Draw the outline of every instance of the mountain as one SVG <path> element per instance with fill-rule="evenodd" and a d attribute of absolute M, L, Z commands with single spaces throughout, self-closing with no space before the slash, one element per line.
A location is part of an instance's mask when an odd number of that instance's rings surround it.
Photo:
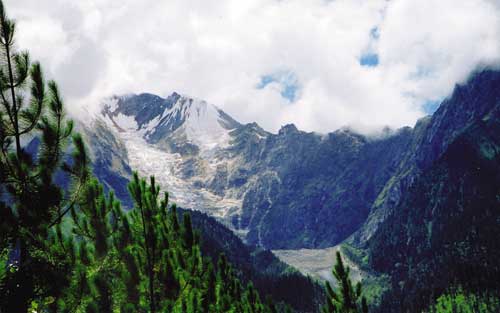
<path fill-rule="evenodd" d="M 241 124 L 214 105 L 174 93 L 165 99 L 151 94 L 116 96 L 103 101 L 101 112 L 85 127 L 96 164 L 96 174 L 126 202 L 128 196 L 124 187 L 132 167 L 144 175 L 155 174 L 160 183 L 180 206 L 205 212 L 222 222 L 249 243 L 273 249 L 324 248 L 336 245 L 347 239 L 357 245 L 363 245 L 397 205 L 417 176 L 439 158 L 457 135 L 477 118 L 486 114 L 495 98 L 489 95 L 496 89 L 495 71 L 482 71 L 445 101 L 432 117 L 422 118 L 413 128 L 405 127 L 398 130 L 386 130 L 378 137 L 361 135 L 350 129 L 344 128 L 328 134 L 309 133 L 298 130 L 294 125 L 285 125 L 275 134 L 267 132 L 254 123 Z"/>
<path fill-rule="evenodd" d="M 385 313 L 391 305 L 394 312 L 400 312 L 402 308 L 417 312 L 421 310 L 451 286 L 460 286 L 477 292 L 498 291 L 500 246 L 497 237 L 500 230 L 500 124 L 498 120 L 478 121 L 451 143 L 442 157 L 418 177 L 410 189 L 403 197 L 401 202 L 369 241 L 371 263 L 374 269 L 391 274 L 393 289 L 385 301 L 390 301 L 385 308 Z M 397 302 L 395 308 L 391 302 Z"/>
<path fill-rule="evenodd" d="M 165 99 L 148 94 L 113 97 L 104 101 L 100 114 L 84 127 L 99 170 L 95 174 L 118 192 L 118 196 L 127 201 L 122 184 L 130 174 L 130 168 L 136 169 L 143 175 L 155 174 L 161 186 L 170 192 L 173 200 L 183 207 L 203 211 L 223 222 L 249 243 L 272 249 L 332 246 L 346 239 L 364 223 L 370 211 L 371 204 L 397 169 L 397 165 L 411 142 L 414 132 L 410 127 L 394 131 L 387 130 L 379 138 L 366 137 L 347 128 L 325 135 L 300 131 L 293 125 L 286 125 L 276 134 L 268 133 L 254 123 L 240 124 L 214 105 L 174 93 Z"/>
<path fill-rule="evenodd" d="M 415 152 L 413 181 L 402 194 L 399 202 L 375 231 L 367 243 L 372 269 L 391 275 L 392 289 L 385 297 L 382 312 L 420 312 L 451 287 L 460 287 L 479 294 L 491 292 L 498 295 L 500 274 L 498 263 L 500 256 L 500 245 L 497 239 L 500 227 L 500 72 L 486 71 L 474 76 L 466 85 L 457 87 L 451 97 L 443 103 L 431 120 Z"/>

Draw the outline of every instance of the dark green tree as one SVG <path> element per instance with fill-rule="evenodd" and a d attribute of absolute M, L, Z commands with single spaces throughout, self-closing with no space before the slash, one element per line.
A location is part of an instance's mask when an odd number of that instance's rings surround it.
<path fill-rule="evenodd" d="M 157 231 L 157 222 L 160 222 L 159 217 L 160 212 L 165 210 L 165 207 L 159 208 L 158 197 L 161 190 L 156 186 L 154 177 L 151 177 L 149 186 L 145 180 L 140 180 L 137 173 L 134 173 L 134 177 L 129 186 L 129 191 L 135 203 L 134 217 L 140 228 L 140 232 L 141 246 L 146 257 L 146 262 L 148 282 L 149 308 L 151 313 L 156 312 L 156 303 L 155 284 L 156 276 L 154 268 L 160 255 L 158 250 L 159 240 L 159 234 Z M 166 206 L 167 202 L 162 202 L 160 206 Z"/>
<path fill-rule="evenodd" d="M 2 1 L 0 1 L 0 96 L 0 190 L 1 194 L 0 213 L 0 251 L 8 251 L 8 270 L 0 279 L 0 309 L 9 312 L 27 312 L 33 300 L 38 297 L 56 297 L 60 292 L 60 287 L 66 284 L 68 276 L 64 275 L 71 267 L 74 241 L 64 236 L 60 225 L 63 217 L 74 204 L 80 186 L 86 183 L 88 176 L 86 164 L 86 157 L 81 137 L 74 135 L 73 140 L 73 158 L 70 165 L 64 163 L 63 157 L 72 136 L 73 124 L 65 119 L 62 100 L 55 82 L 45 83 L 40 63 L 31 63 L 28 52 L 20 52 L 15 49 L 15 22 L 9 19 Z M 64 190 L 54 182 L 56 175 L 63 171 L 69 172 L 70 185 L 75 188 Z"/>
<path fill-rule="evenodd" d="M 124 231 L 128 222 L 123 214 L 119 203 L 115 199 L 113 193 L 106 196 L 103 188 L 96 179 L 90 179 L 88 183 L 83 187 L 80 197 L 71 211 L 71 217 L 72 233 L 80 243 L 75 262 L 75 269 L 71 278 L 71 286 L 59 302 L 59 307 L 84 307 L 88 310 L 96 310 L 100 312 L 107 311 L 117 301 L 113 301 L 114 292 L 125 290 L 124 283 L 117 278 L 124 269 L 124 262 L 118 253 L 115 244 L 121 243 L 125 250 L 127 240 Z M 131 268 L 130 277 L 134 274 Z M 89 287 L 82 290 L 82 286 Z"/>
<path fill-rule="evenodd" d="M 338 283 L 338 291 L 334 290 L 329 282 L 326 282 L 326 286 L 327 296 L 326 303 L 322 309 L 324 313 L 368 313 L 368 308 L 366 300 L 362 295 L 362 286 L 359 282 L 354 286 L 349 276 L 350 272 L 350 268 L 344 265 L 340 252 L 336 252 L 336 263 L 332 269 L 332 273 Z"/>

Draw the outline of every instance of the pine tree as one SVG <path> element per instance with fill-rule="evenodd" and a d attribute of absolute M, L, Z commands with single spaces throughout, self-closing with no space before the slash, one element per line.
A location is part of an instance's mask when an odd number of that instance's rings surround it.
<path fill-rule="evenodd" d="M 361 283 L 358 282 L 355 287 L 349 277 L 350 272 L 350 268 L 344 265 L 340 252 L 337 251 L 336 256 L 336 263 L 332 269 L 332 273 L 339 285 L 338 291 L 334 290 L 329 282 L 326 282 L 326 288 L 327 294 L 326 305 L 321 309 L 325 313 L 368 313 L 368 308 L 366 300 L 362 295 L 362 288 Z"/>
<path fill-rule="evenodd" d="M 63 235 L 60 225 L 63 217 L 72 207 L 80 185 L 85 184 L 89 174 L 85 170 L 86 157 L 80 136 L 73 136 L 73 158 L 70 165 L 63 163 L 64 152 L 72 136 L 73 124 L 65 119 L 62 100 L 55 82 L 45 83 L 40 63 L 31 63 L 28 52 L 19 52 L 14 48 L 15 22 L 8 18 L 4 5 L 0 0 L 0 46 L 2 61 L 0 65 L 0 168 L 1 197 L 0 212 L 2 218 L 0 225 L 0 251 L 9 251 L 9 268 L 0 280 L 0 309 L 9 312 L 27 312 L 32 302 L 36 297 L 49 295 L 49 303 L 61 293 L 57 284 L 67 284 L 68 265 L 72 262 L 73 241 Z M 55 175 L 64 170 L 70 172 L 69 179 L 74 189 L 65 191 L 55 183 Z M 25 143 L 31 139 L 32 144 L 28 147 Z"/>
<path fill-rule="evenodd" d="M 115 199 L 112 192 L 106 197 L 103 186 L 95 179 L 91 179 L 83 188 L 81 195 L 71 212 L 72 220 L 72 232 L 80 243 L 80 248 L 75 263 L 75 270 L 71 279 L 72 285 L 68 288 L 64 298 L 60 300 L 59 306 L 84 307 L 89 310 L 106 311 L 113 305 L 113 290 L 118 290 L 115 277 L 122 261 L 118 256 L 115 244 L 127 240 L 120 229 L 126 229 L 127 220 L 123 215 L 119 204 Z M 89 286 L 83 289 L 79 286 Z M 119 242 L 118 238 L 124 240 Z M 129 274 L 133 276 L 133 271 Z M 81 273 L 78 269 L 82 269 Z"/>
<path fill-rule="evenodd" d="M 135 217 L 141 228 L 142 247 L 145 253 L 148 279 L 149 309 L 151 313 L 156 312 L 155 277 L 155 265 L 159 256 L 157 252 L 158 242 L 158 234 L 156 231 L 156 226 L 157 216 L 159 212 L 158 203 L 159 188 L 155 183 L 154 177 L 151 177 L 149 187 L 145 180 L 140 180 L 137 173 L 134 173 L 134 177 L 133 180 L 129 186 L 130 193 L 135 202 L 137 213 L 134 217 Z"/>

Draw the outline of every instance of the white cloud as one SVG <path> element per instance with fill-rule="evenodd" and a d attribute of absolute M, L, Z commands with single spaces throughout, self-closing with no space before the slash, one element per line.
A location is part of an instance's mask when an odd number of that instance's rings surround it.
<path fill-rule="evenodd" d="M 18 46 L 30 49 L 34 58 L 40 59 L 51 76 L 59 81 L 70 106 L 90 108 L 98 104 L 100 98 L 114 94 L 134 92 L 150 92 L 165 96 L 173 90 L 213 102 L 242 122 L 256 121 L 269 130 L 276 131 L 281 125 L 294 122 L 304 130 L 326 132 L 348 124 L 366 132 L 387 125 L 394 127 L 412 124 L 424 114 L 422 106 L 426 101 L 440 99 L 448 95 L 456 83 L 464 80 L 477 66 L 498 63 L 500 59 L 500 7 L 497 0 L 394 0 L 338 0 L 334 1 L 268 0 L 231 1 L 227 0 L 178 0 L 174 1 L 140 0 L 93 0 L 81 1 L 55 0 L 4 0 L 9 13 L 18 20 Z M 257 88 L 262 76 L 284 71 L 292 73 L 300 85 L 293 103 L 281 96 L 282 86 L 272 83 L 263 88 Z M 360 67 L 359 58 L 368 51 L 379 55 L 379 64 L 375 67 Z M 377 26 L 379 40 L 374 40 L 369 34 Z"/>

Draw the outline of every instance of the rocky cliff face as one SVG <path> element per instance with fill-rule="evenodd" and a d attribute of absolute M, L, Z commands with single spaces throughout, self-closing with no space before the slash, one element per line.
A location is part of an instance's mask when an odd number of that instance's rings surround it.
<path fill-rule="evenodd" d="M 421 312 L 441 294 L 451 287 L 460 286 L 470 291 L 483 293 L 490 292 L 498 295 L 499 289 L 500 269 L 497 264 L 500 253 L 500 245 L 497 238 L 500 230 L 500 99 L 496 97 L 496 105 L 485 111 L 485 115 L 479 116 L 451 142 L 447 144 L 442 154 L 416 177 L 414 182 L 403 195 L 400 202 L 375 232 L 368 242 L 371 266 L 375 269 L 389 274 L 392 281 L 392 289 L 385 297 L 383 312 Z"/>
<path fill-rule="evenodd" d="M 480 119 L 494 117 L 499 108 L 500 98 L 500 71 L 486 70 L 474 74 L 465 85 L 457 85 L 452 95 L 442 103 L 433 116 L 424 118 L 418 122 L 413 131 L 413 137 L 407 151 L 402 157 L 397 171 L 384 187 L 373 204 L 370 215 L 364 226 L 352 237 L 356 242 L 362 244 L 367 241 L 378 227 L 399 203 L 401 198 L 413 184 L 414 180 L 444 154 L 451 143 L 469 127 Z"/>
<path fill-rule="evenodd" d="M 361 226 L 368 214 L 371 204 L 386 182 L 396 170 L 396 166 L 411 136 L 411 129 L 402 129 L 384 139 L 370 139 L 345 129 L 323 136 L 285 128 L 276 135 L 268 138 L 264 144 L 262 157 L 256 162 L 256 167 L 261 169 L 261 173 L 268 171 L 246 195 L 243 210 L 243 222 L 248 222 L 250 230 L 246 239 L 273 248 L 327 247 L 339 243 Z"/>

